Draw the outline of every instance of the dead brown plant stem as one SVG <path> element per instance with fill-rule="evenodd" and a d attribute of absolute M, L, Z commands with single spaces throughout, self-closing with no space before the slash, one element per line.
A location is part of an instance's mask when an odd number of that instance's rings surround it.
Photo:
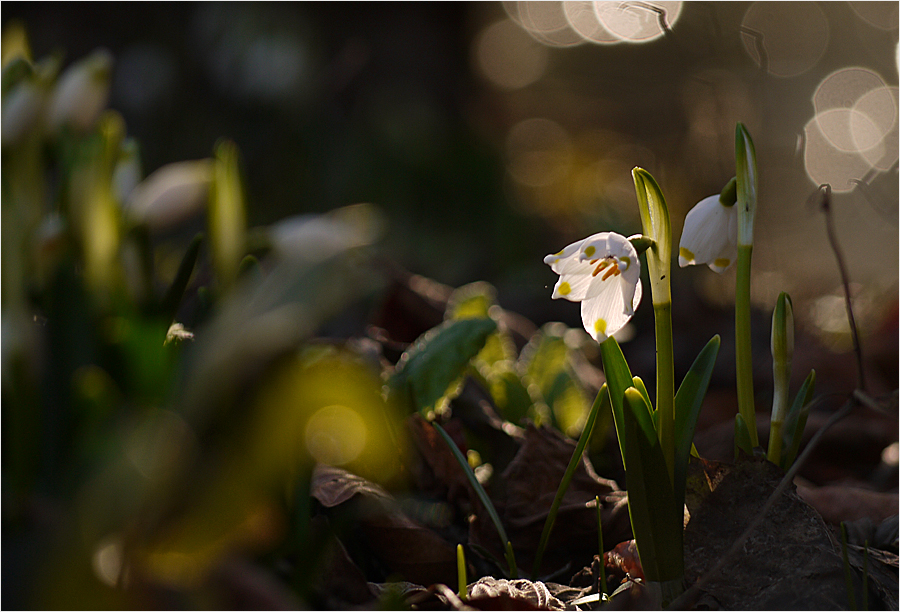
<path fill-rule="evenodd" d="M 838 243 L 833 221 L 831 207 L 831 187 L 828 183 L 819 186 L 818 193 L 822 193 L 821 208 L 825 217 L 826 230 L 830 245 L 836 259 L 844 292 L 845 303 L 856 360 L 857 372 L 857 389 L 865 392 L 866 386 L 861 346 L 852 306 L 851 299 L 849 276 L 846 269 L 842 252 Z"/>

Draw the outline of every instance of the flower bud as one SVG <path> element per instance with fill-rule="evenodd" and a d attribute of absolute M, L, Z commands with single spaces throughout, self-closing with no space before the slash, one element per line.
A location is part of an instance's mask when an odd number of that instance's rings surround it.
<path fill-rule="evenodd" d="M 113 59 L 111 54 L 106 49 L 98 49 L 88 56 L 73 64 L 61 75 L 53 92 L 48 111 L 48 122 L 50 129 L 55 131 L 65 126 L 84 132 L 91 130 L 95 125 L 108 100 Z"/>

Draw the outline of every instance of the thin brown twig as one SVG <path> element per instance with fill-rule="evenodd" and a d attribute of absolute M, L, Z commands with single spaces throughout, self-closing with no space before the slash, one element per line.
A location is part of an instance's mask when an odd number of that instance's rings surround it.
<path fill-rule="evenodd" d="M 831 209 L 831 187 L 828 183 L 819 186 L 817 193 L 821 193 L 821 208 L 825 216 L 827 234 L 831 248 L 837 261 L 845 298 L 845 303 L 856 360 L 857 372 L 857 390 L 866 391 L 866 385 L 863 361 L 862 351 L 852 305 L 849 279 L 841 249 L 838 243 L 833 221 Z"/>

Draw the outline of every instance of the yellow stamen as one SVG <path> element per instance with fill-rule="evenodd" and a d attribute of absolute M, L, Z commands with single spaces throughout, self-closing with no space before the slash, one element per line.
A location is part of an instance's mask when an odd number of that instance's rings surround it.
<path fill-rule="evenodd" d="M 603 275 L 602 280 L 607 280 L 611 276 L 617 276 L 621 273 L 616 263 L 614 265 Z"/>

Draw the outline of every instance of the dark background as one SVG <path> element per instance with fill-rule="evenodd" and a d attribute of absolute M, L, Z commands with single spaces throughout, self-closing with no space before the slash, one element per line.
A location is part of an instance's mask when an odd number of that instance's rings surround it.
<path fill-rule="evenodd" d="M 323 211 L 358 202 L 371 202 L 385 212 L 389 223 L 383 250 L 408 269 L 453 286 L 484 279 L 497 285 L 501 303 L 540 322 L 560 318 L 578 326 L 577 307 L 548 300 L 554 276 L 541 262 L 542 256 L 592 232 L 609 229 L 631 234 L 640 230 L 629 170 L 639 164 L 656 176 L 668 199 L 676 241 L 685 212 L 698 200 L 717 191 L 733 174 L 734 123 L 742 121 L 754 137 L 760 165 L 760 200 L 754 254 L 754 302 L 768 312 L 781 289 L 792 293 L 798 320 L 839 352 L 849 347 L 826 297 L 839 295 L 839 280 L 820 214 L 806 200 L 821 180 L 804 171 L 804 127 L 816 112 L 811 98 L 820 82 L 833 71 L 855 65 L 878 74 L 886 85 L 896 87 L 897 3 L 685 3 L 669 35 L 641 44 L 546 46 L 526 36 L 512 64 L 536 54 L 545 63 L 539 77 L 522 87 L 504 88 L 483 75 L 476 52 L 489 26 L 526 11 L 514 3 L 164 3 L 5 3 L 2 21 L 20 20 L 27 29 L 35 58 L 61 52 L 65 65 L 103 46 L 116 58 L 110 106 L 123 114 L 130 134 L 139 140 L 145 174 L 169 162 L 208 157 L 220 136 L 234 139 L 244 159 L 252 226 L 268 224 L 290 215 Z M 860 326 L 869 333 L 897 304 L 897 161 L 857 177 L 868 182 L 867 196 L 835 186 L 835 212 L 853 280 L 858 284 Z M 721 276 L 695 267 L 673 273 L 676 290 L 725 307 L 733 297 L 733 270 Z M 768 33 L 766 66 L 761 64 L 746 26 L 794 28 L 797 36 Z M 793 76 L 778 76 L 807 45 L 820 47 L 822 54 Z M 770 20 L 750 15 L 777 7 Z M 896 117 L 889 147 L 896 148 Z"/>

